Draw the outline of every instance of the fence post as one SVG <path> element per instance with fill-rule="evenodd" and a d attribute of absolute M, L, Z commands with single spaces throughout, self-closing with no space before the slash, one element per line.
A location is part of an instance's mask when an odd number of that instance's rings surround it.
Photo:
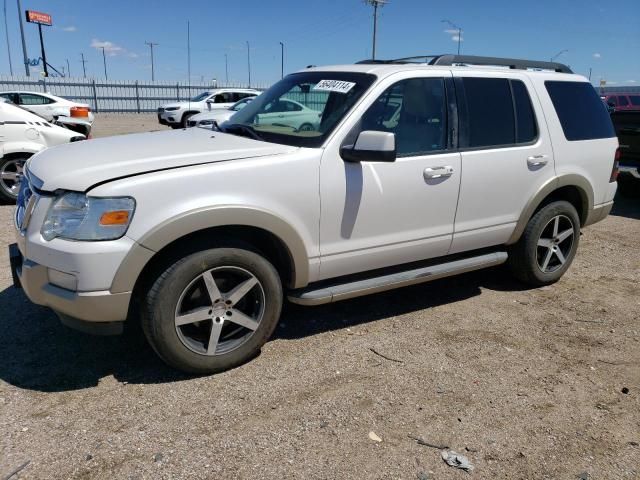
<path fill-rule="evenodd" d="M 96 83 L 94 78 L 92 81 L 93 98 L 94 102 L 94 112 L 97 113 L 99 112 L 98 107 L 97 96 Z"/>
<path fill-rule="evenodd" d="M 176 83 L 176 100 L 178 101 L 180 100 L 179 93 L 179 83 Z"/>
<path fill-rule="evenodd" d="M 139 114 L 141 113 L 140 109 L 140 105 L 139 88 L 138 82 L 136 79 L 135 84 L 136 97 L 137 113 Z"/>
<path fill-rule="evenodd" d="M 46 77 L 43 77 L 42 81 L 41 79 L 42 85 L 43 93 L 46 93 Z"/>

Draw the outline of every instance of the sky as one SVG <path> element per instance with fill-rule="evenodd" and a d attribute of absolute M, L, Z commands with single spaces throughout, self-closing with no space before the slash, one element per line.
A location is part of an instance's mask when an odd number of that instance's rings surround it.
<path fill-rule="evenodd" d="M 43 27 L 47 60 L 61 71 L 69 65 L 71 77 L 82 76 L 81 52 L 85 56 L 87 77 L 104 78 L 102 51 L 99 47 L 105 46 L 108 78 L 123 80 L 151 80 L 150 49 L 144 42 L 154 42 L 155 78 L 164 81 L 187 81 L 187 21 L 190 25 L 191 51 L 191 82 L 226 81 L 225 58 L 227 54 L 229 81 L 247 83 L 248 79 L 247 42 L 250 46 L 252 84 L 265 87 L 280 78 L 281 41 L 284 45 L 284 74 L 307 66 L 349 63 L 372 57 L 372 8 L 362 0 L 262 0 L 217 1 L 210 0 L 21 0 L 23 8 L 52 14 L 53 27 Z M 461 52 L 467 54 L 548 60 L 558 54 L 557 61 L 569 64 L 575 72 L 588 76 L 590 68 L 593 84 L 605 79 L 608 85 L 640 85 L 640 0 L 619 0 L 612 2 L 597 0 L 462 0 L 454 1 L 410 0 L 390 0 L 379 12 L 377 58 L 397 58 L 421 54 L 455 53 L 457 49 L 457 31 L 451 24 L 462 27 Z M 0 0 L 0 9 L 6 3 L 9 40 L 14 74 L 24 75 L 24 69 L 16 0 Z M 24 23 L 28 58 L 39 58 L 40 48 L 36 24 Z M 0 75 L 10 74 L 3 16 L 0 26 Z"/>

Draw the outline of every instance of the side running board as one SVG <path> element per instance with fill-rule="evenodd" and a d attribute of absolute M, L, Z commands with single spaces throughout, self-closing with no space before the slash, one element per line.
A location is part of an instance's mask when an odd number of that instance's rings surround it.
<path fill-rule="evenodd" d="M 288 299 L 293 303 L 310 306 L 324 304 L 366 295 L 397 288 L 421 283 L 502 264 L 507 261 L 507 252 L 494 252 L 473 257 L 456 260 L 440 264 L 345 283 L 318 287 L 313 286 L 289 292 Z"/>

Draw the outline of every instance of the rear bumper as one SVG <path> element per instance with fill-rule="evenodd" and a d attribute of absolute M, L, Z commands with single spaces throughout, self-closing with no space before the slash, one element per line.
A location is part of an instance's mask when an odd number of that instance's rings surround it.
<path fill-rule="evenodd" d="M 640 180 L 640 167 L 634 166 L 629 166 L 621 165 L 620 164 L 619 169 L 620 174 L 624 175 L 628 175 Z"/>
<path fill-rule="evenodd" d="M 609 202 L 595 206 L 589 214 L 585 223 L 583 226 L 587 226 L 598 222 L 604 220 L 608 216 L 612 209 L 613 205 L 613 201 Z"/>

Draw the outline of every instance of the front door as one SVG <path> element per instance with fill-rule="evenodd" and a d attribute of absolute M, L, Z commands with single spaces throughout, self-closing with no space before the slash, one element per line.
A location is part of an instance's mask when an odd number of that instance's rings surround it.
<path fill-rule="evenodd" d="M 451 241 L 460 181 L 460 154 L 451 149 L 449 108 L 452 92 L 451 74 L 441 70 L 437 72 L 403 72 L 386 79 L 371 92 L 340 129 L 326 149 L 322 159 L 320 172 L 321 220 L 321 278 L 327 278 L 430 258 L 447 254 Z M 395 133 L 397 160 L 389 163 L 371 162 L 350 163 L 343 160 L 339 153 L 340 145 L 364 130 L 375 130 Z"/>

